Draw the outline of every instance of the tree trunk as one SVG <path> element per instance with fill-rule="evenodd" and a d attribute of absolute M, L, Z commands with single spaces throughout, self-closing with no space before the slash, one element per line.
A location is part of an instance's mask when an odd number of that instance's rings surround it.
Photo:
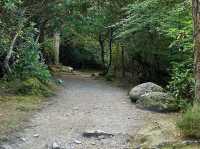
<path fill-rule="evenodd" d="M 57 65 L 59 64 L 59 60 L 60 46 L 60 33 L 59 32 L 55 32 L 54 35 L 54 51 L 55 49 L 54 54 L 55 57 L 54 58 L 54 64 Z"/>
<path fill-rule="evenodd" d="M 125 77 L 125 55 L 124 51 L 125 53 L 124 48 L 122 45 L 121 50 L 122 54 L 121 52 L 122 64 L 122 77 Z"/>
<path fill-rule="evenodd" d="M 113 39 L 113 35 L 114 29 L 112 28 L 110 28 L 109 41 L 109 55 L 110 59 L 109 57 L 109 63 L 106 71 L 105 74 L 107 74 L 111 68 L 112 64 L 112 49 Z"/>
<path fill-rule="evenodd" d="M 99 42 L 101 50 L 101 57 L 103 68 L 105 67 L 105 60 L 104 55 L 105 57 L 104 43 L 103 37 L 102 33 L 99 33 Z"/>
<path fill-rule="evenodd" d="M 198 0 L 192 0 L 193 12 L 193 23 L 194 39 L 194 65 L 195 81 L 196 81 L 195 84 L 195 99 L 199 101 L 200 101 L 200 1 Z"/>
<path fill-rule="evenodd" d="M 8 52 L 6 57 L 5 58 L 3 63 L 3 67 L 4 73 L 9 72 L 10 74 L 11 70 L 9 64 L 9 62 L 13 52 L 14 46 L 19 35 L 19 33 L 16 33 L 12 41 Z"/>
<path fill-rule="evenodd" d="M 45 28 L 46 24 L 48 21 L 49 20 L 44 20 L 46 21 L 40 22 L 39 29 L 40 33 L 39 31 L 39 36 L 38 41 L 39 43 L 43 43 L 45 40 Z"/>

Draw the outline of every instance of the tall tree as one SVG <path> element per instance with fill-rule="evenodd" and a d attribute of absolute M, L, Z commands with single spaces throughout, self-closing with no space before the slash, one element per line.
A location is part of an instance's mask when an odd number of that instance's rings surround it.
<path fill-rule="evenodd" d="M 196 100 L 200 101 L 200 1 L 198 0 L 194 0 L 192 1 L 193 9 L 193 23 L 194 27 L 193 25 L 194 35 L 194 45 L 195 57 L 194 62 L 195 60 L 195 81 L 196 79 L 195 86 L 195 96 Z"/>

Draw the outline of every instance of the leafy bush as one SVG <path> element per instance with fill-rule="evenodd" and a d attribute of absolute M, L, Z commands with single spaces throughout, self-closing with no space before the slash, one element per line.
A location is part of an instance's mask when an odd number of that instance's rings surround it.
<path fill-rule="evenodd" d="M 170 81 L 168 86 L 167 87 L 172 94 L 177 98 L 177 107 L 178 105 L 181 109 L 186 107 L 187 106 L 187 102 L 192 102 L 192 99 L 194 99 L 194 91 L 195 81 L 193 73 L 193 63 L 192 59 L 190 59 L 186 61 L 181 63 L 173 63 L 173 67 L 171 77 L 172 75 L 171 81 Z"/>
<path fill-rule="evenodd" d="M 183 135 L 187 137 L 200 138 L 200 124 L 199 126 L 200 122 L 200 105 L 199 103 L 195 103 L 193 107 L 191 107 L 183 114 L 181 118 L 177 123 L 178 128 L 180 129 Z"/>
<path fill-rule="evenodd" d="M 55 52 L 53 43 L 53 39 L 48 39 L 44 41 L 41 45 L 41 46 L 43 49 L 43 51 L 42 52 L 46 63 L 48 64 L 52 64 L 55 60 L 54 61 L 55 57 Z"/>
<path fill-rule="evenodd" d="M 52 81 L 50 72 L 45 64 L 41 53 L 39 49 L 40 48 L 38 43 L 35 39 L 35 35 L 37 31 L 34 27 L 34 24 L 32 24 L 28 27 L 26 27 L 20 32 L 20 36 L 18 38 L 16 46 L 13 52 L 12 58 L 10 64 L 11 70 L 12 68 L 12 73 L 7 74 L 7 77 L 6 75 L 4 79 L 8 81 L 8 85 L 9 91 L 10 92 L 18 93 L 27 95 L 49 95 L 53 93 L 49 87 L 49 83 L 53 82 Z"/>
<path fill-rule="evenodd" d="M 14 66 L 14 78 L 21 78 L 22 80 L 25 79 L 34 77 L 38 79 L 42 82 L 47 82 L 51 79 L 51 75 L 48 69 L 43 60 L 41 52 L 39 50 L 39 45 L 34 39 L 34 34 L 31 34 L 30 32 L 31 28 L 29 29 L 28 27 L 27 32 L 23 37 L 24 37 L 24 42 L 20 48 L 19 47 L 20 52 L 18 56 L 19 58 L 16 62 Z"/>
<path fill-rule="evenodd" d="M 110 71 L 106 74 L 105 78 L 107 82 L 108 81 L 113 81 L 115 77 L 114 73 Z"/>

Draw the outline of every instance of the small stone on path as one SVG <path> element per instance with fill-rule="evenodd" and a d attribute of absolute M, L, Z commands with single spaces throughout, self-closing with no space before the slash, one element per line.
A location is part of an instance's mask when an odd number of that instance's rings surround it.
<path fill-rule="evenodd" d="M 74 140 L 74 143 L 78 144 L 82 144 L 82 142 L 78 140 Z"/>
<path fill-rule="evenodd" d="M 56 142 L 55 141 L 52 145 L 52 149 L 61 149 L 61 146 Z"/>
<path fill-rule="evenodd" d="M 93 145 L 96 145 L 96 143 L 94 142 L 90 143 Z"/>
<path fill-rule="evenodd" d="M 78 107 L 74 107 L 73 110 L 79 110 L 79 108 Z"/>
<path fill-rule="evenodd" d="M 83 134 L 84 137 L 89 137 L 87 138 L 94 137 L 99 138 L 99 137 L 103 138 L 107 137 L 111 137 L 115 135 L 99 130 L 92 130 L 90 131 L 85 131 Z"/>
<path fill-rule="evenodd" d="M 103 136 L 99 136 L 98 139 L 101 140 L 106 138 L 102 135 Z"/>
<path fill-rule="evenodd" d="M 67 117 L 70 116 L 70 113 L 67 113 L 63 116 Z"/>
<path fill-rule="evenodd" d="M 39 134 L 35 134 L 32 136 L 38 138 L 40 135 Z"/>
<path fill-rule="evenodd" d="M 24 142 L 26 142 L 26 138 L 22 137 L 19 139 Z"/>

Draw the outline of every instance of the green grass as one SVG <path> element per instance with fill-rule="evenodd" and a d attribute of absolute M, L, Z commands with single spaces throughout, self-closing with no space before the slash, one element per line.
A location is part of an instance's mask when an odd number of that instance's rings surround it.
<path fill-rule="evenodd" d="M 7 96 L 0 96 L 0 138 L 1 139 L 6 136 L 10 133 L 18 129 L 23 126 L 23 122 L 28 118 L 33 111 L 38 110 L 41 104 L 41 103 L 44 99 L 43 97 L 37 96 L 25 96 L 13 95 L 9 95 Z"/>
<path fill-rule="evenodd" d="M 160 149 L 200 149 L 200 145 L 179 145 L 175 146 L 171 145 L 168 145 Z"/>
<path fill-rule="evenodd" d="M 200 139 L 200 104 L 198 103 L 194 103 L 194 106 L 191 106 L 182 116 L 180 120 L 178 120 L 177 125 L 181 132 L 184 137 L 194 138 L 196 139 Z"/>
<path fill-rule="evenodd" d="M 23 127 L 25 121 L 30 118 L 31 114 L 35 111 L 39 109 L 40 109 L 41 104 L 45 99 L 46 101 L 46 96 L 52 95 L 56 88 L 53 83 L 51 84 L 43 84 L 37 80 L 33 79 L 35 78 L 30 78 L 30 79 L 22 81 L 18 80 L 13 80 L 15 81 L 8 82 L 1 80 L 0 81 L 0 141 L 5 140 L 9 134 Z"/>

